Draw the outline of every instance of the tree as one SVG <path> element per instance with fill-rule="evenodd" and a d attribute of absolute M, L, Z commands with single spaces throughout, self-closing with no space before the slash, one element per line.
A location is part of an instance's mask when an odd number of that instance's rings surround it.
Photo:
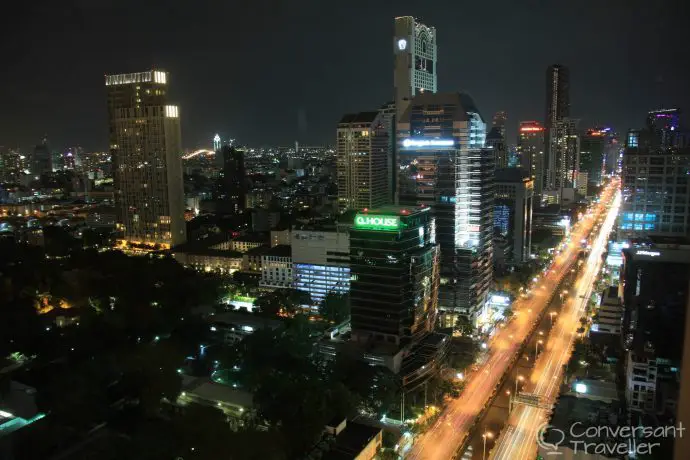
<path fill-rule="evenodd" d="M 458 315 L 455 326 L 458 331 L 463 335 L 467 335 L 471 333 L 473 329 L 473 326 L 471 320 L 467 316 L 463 315 Z"/>
<path fill-rule="evenodd" d="M 506 307 L 503 312 L 503 316 L 505 317 L 506 322 L 510 320 L 514 315 L 512 308 Z"/>
<path fill-rule="evenodd" d="M 345 294 L 336 293 L 330 292 L 326 296 L 319 306 L 319 312 L 322 318 L 334 324 L 339 324 L 349 318 L 350 314 L 349 300 L 349 296 Z"/>

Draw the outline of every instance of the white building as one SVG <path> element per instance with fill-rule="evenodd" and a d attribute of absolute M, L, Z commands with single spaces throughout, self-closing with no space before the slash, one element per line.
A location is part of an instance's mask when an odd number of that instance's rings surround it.
<path fill-rule="evenodd" d="M 290 246 L 278 245 L 265 251 L 261 256 L 261 277 L 260 286 L 264 288 L 277 289 L 291 288 L 293 283 L 293 266 Z"/>
<path fill-rule="evenodd" d="M 618 286 L 610 286 L 603 294 L 597 313 L 598 318 L 594 322 L 590 330 L 593 333 L 620 335 L 621 333 L 624 310 L 621 300 L 618 294 Z"/>
<path fill-rule="evenodd" d="M 321 230 L 294 230 L 292 236 L 294 283 L 294 288 L 309 292 L 316 304 L 320 301 L 330 292 L 345 293 L 349 291 L 350 283 L 349 250 L 350 252 L 349 235 L 344 229 L 327 231 Z"/>
<path fill-rule="evenodd" d="M 402 115 L 414 96 L 425 91 L 433 93 L 437 92 L 437 52 L 436 29 L 416 21 L 412 16 L 395 17 L 394 30 L 394 82 L 397 113 L 398 119 Z"/>

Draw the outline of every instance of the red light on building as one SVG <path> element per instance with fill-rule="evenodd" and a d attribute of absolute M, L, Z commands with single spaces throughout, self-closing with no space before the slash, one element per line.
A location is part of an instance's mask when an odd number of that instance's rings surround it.
<path fill-rule="evenodd" d="M 543 127 L 535 126 L 524 126 L 520 128 L 520 132 L 526 133 L 529 132 L 540 132 L 544 130 L 544 128 Z"/>

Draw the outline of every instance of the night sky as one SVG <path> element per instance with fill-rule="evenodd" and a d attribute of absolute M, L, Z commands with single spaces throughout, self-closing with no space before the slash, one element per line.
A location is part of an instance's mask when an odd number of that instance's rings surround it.
<path fill-rule="evenodd" d="M 237 1 L 181 0 L 36 0 L 5 5 L 0 20 L 0 145 L 30 148 L 46 133 L 55 149 L 78 144 L 89 150 L 105 150 L 108 142 L 103 74 L 143 71 L 155 67 L 170 71 L 172 102 L 180 104 L 184 148 L 210 146 L 215 131 L 250 145 L 288 145 L 297 140 L 304 144 L 333 143 L 337 120 L 346 112 L 374 109 L 393 97 L 393 17 L 410 14 L 437 28 L 439 43 L 439 91 L 464 90 L 472 95 L 486 121 L 499 109 L 509 111 L 509 141 L 513 144 L 518 120 L 544 119 L 544 75 L 547 65 L 558 62 L 571 68 L 571 116 L 583 118 L 583 124 L 608 123 L 621 132 L 644 123 L 645 111 L 664 105 L 690 108 L 688 33 L 689 7 L 681 0 L 568 0 L 418 1 L 252 0 Z"/>

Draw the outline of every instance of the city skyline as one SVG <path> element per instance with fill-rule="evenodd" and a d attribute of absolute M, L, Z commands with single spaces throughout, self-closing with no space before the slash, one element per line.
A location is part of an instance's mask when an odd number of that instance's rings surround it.
<path fill-rule="evenodd" d="M 290 9 L 274 2 L 253 6 L 214 5 L 206 1 L 188 13 L 179 2 L 167 5 L 163 21 L 155 21 L 154 27 L 139 28 L 161 12 L 154 4 L 140 7 L 136 17 L 128 15 L 127 1 L 107 6 L 84 6 L 80 1 L 70 9 L 56 10 L 39 2 L 8 18 L 5 34 L 26 33 L 33 37 L 32 43 L 6 39 L 2 45 L 8 69 L 0 78 L 0 99 L 5 109 L 0 118 L 5 129 L 0 144 L 30 150 L 46 134 L 55 148 L 77 144 L 89 151 L 108 149 L 102 75 L 156 67 L 173 75 L 173 97 L 184 110 L 181 121 L 185 149 L 209 144 L 217 131 L 252 145 L 329 144 L 335 143 L 332 128 L 343 113 L 376 108 L 393 97 L 391 38 L 395 16 L 412 15 L 438 30 L 439 91 L 468 91 L 477 102 L 486 120 L 499 109 L 508 111 L 507 141 L 514 144 L 519 120 L 543 120 L 545 68 L 557 62 L 571 69 L 571 116 L 583 119 L 582 126 L 612 125 L 620 134 L 640 125 L 635 115 L 664 106 L 687 106 L 690 93 L 681 81 L 688 64 L 674 57 L 680 54 L 680 17 L 669 0 L 665 7 L 638 2 L 620 10 L 613 6 L 596 4 L 596 11 L 580 4 L 557 12 L 555 7 L 527 7 L 509 4 L 457 6 L 435 3 L 433 9 L 398 2 L 394 8 L 378 5 L 368 7 L 366 15 L 347 6 L 325 6 L 308 0 Z M 142 30 L 138 36 L 110 38 L 99 31 L 110 26 Z M 223 27 L 209 26 L 209 17 L 242 17 L 229 35 Z M 61 68 L 48 78 L 35 70 L 38 60 L 44 69 Z M 457 8 L 462 8 L 462 28 L 449 18 L 459 18 Z M 462 46 L 469 36 L 476 36 L 476 46 Z M 261 109 L 275 97 L 270 114 Z M 248 71 L 237 71 L 237 63 L 244 63 Z M 486 37 L 486 23 L 496 25 Z M 351 34 L 353 26 L 367 34 Z M 554 21 L 557 13 L 569 21 Z M 452 54 L 460 46 L 464 56 Z M 634 34 L 644 24 L 645 34 Z M 581 30 L 597 30 L 591 34 L 580 34 Z M 186 33 L 163 33 L 175 29 Z M 69 59 L 62 50 L 70 49 Z"/>

